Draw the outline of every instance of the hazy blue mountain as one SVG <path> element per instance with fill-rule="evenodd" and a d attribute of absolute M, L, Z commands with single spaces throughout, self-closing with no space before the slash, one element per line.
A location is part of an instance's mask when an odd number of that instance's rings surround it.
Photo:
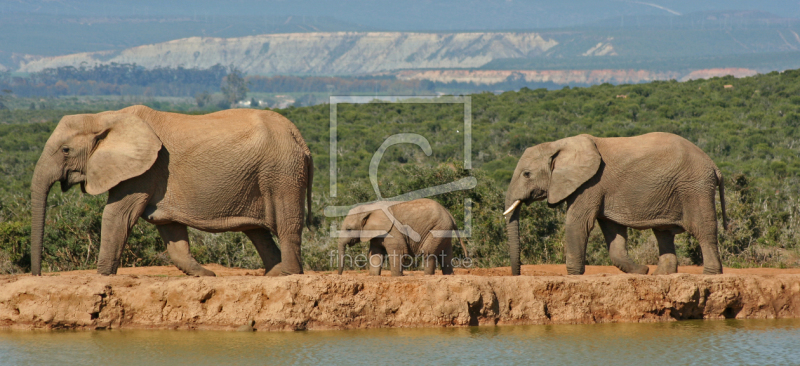
<path fill-rule="evenodd" d="M 332 1 L 322 0 L 232 0 L 224 2 L 205 0 L 181 1 L 147 0 L 27 0 L 23 1 L 0 1 L 0 64 L 13 70 L 36 56 L 50 56 L 99 51 L 119 51 L 133 47 L 196 36 L 228 38 L 274 33 L 356 31 L 451 32 L 519 31 L 526 32 L 535 31 L 558 41 L 560 46 L 534 58 L 492 61 L 487 67 L 527 69 L 646 65 L 659 68 L 672 62 L 694 65 L 694 59 L 702 58 L 704 64 L 715 65 L 715 61 L 729 56 L 727 64 L 744 64 L 770 68 L 776 59 L 782 65 L 792 64 L 793 56 L 782 53 L 800 51 L 800 1 L 796 0 L 693 0 L 573 0 L 551 1 L 485 0 L 423 0 L 405 1 L 371 0 Z M 749 55 L 740 62 L 730 55 Z"/>

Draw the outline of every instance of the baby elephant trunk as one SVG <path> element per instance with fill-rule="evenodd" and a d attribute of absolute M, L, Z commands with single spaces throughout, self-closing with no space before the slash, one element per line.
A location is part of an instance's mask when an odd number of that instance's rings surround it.
<path fill-rule="evenodd" d="M 342 275 L 344 267 L 344 256 L 346 247 L 346 243 L 345 240 L 340 240 L 338 246 L 338 263 L 339 267 L 338 272 L 339 275 Z"/>

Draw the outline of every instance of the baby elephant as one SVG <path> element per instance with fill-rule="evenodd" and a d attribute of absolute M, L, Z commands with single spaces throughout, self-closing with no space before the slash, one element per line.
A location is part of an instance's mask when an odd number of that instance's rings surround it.
<path fill-rule="evenodd" d="M 418 199 L 405 202 L 383 201 L 356 207 L 350 210 L 343 222 L 342 233 L 338 244 L 339 254 L 339 275 L 343 272 L 345 248 L 359 242 L 370 241 L 369 258 L 370 275 L 380 275 L 384 256 L 388 255 L 392 276 L 402 276 L 404 259 L 410 259 L 414 256 L 422 255 L 425 275 L 433 275 L 438 262 L 443 274 L 448 275 L 453 273 L 452 262 L 452 236 L 457 234 L 457 227 L 453 218 L 446 208 L 435 201 L 428 199 Z M 467 252 L 463 242 L 459 236 L 465 256 Z"/>

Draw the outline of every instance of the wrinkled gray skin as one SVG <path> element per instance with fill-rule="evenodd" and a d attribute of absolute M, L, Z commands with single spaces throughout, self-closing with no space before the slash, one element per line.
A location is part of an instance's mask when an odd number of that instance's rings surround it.
<path fill-rule="evenodd" d="M 425 275 L 433 275 L 438 262 L 443 274 L 448 275 L 453 274 L 452 261 L 452 237 L 435 237 L 430 230 L 458 230 L 453 218 L 448 210 L 435 201 L 428 199 L 418 199 L 390 206 L 388 209 L 395 219 L 394 223 L 380 208 L 386 206 L 385 201 L 353 208 L 342 223 L 342 231 L 349 235 L 339 238 L 339 274 L 343 273 L 345 248 L 360 242 L 370 242 L 369 261 L 370 275 L 380 275 L 384 256 L 388 255 L 392 276 L 403 276 L 402 255 L 414 256 L 425 255 L 423 262 Z M 415 241 L 408 230 L 404 229 L 403 225 L 408 226 L 419 235 L 419 240 Z M 462 249 L 467 252 L 462 240 Z"/>
<path fill-rule="evenodd" d="M 271 111 L 230 110 L 199 116 L 159 112 L 144 106 L 134 106 L 117 111 L 63 117 L 45 145 L 32 179 L 32 236 L 31 247 L 32 273 L 40 276 L 42 247 L 47 196 L 52 185 L 59 181 L 63 192 L 78 183 L 83 191 L 94 195 L 108 192 L 108 200 L 103 213 L 98 264 L 98 274 L 115 274 L 120 264 L 120 257 L 131 229 L 140 217 L 156 225 L 174 264 L 185 273 L 196 276 L 214 276 L 213 272 L 201 267 L 189 253 L 187 226 L 210 232 L 243 231 L 254 244 L 265 265 L 265 275 L 302 273 L 300 250 L 305 203 L 310 203 L 313 164 L 309 150 L 296 127 L 284 117 Z M 272 237 L 273 232 L 280 238 L 282 250 L 277 247 Z"/>
<path fill-rule="evenodd" d="M 565 230 L 565 253 L 568 273 L 574 275 L 583 274 L 585 269 L 585 254 L 588 238 L 596 220 L 604 235 L 613 264 L 626 273 L 648 274 L 648 267 L 634 263 L 629 259 L 626 248 L 627 228 L 652 229 L 658 242 L 660 257 L 656 274 L 677 273 L 677 259 L 675 255 L 674 234 L 688 232 L 698 240 L 701 247 L 705 274 L 722 274 L 722 267 L 718 251 L 717 226 L 715 195 L 718 186 L 723 216 L 723 226 L 726 226 L 724 191 L 722 175 L 711 159 L 698 147 L 681 137 L 666 133 L 651 133 L 639 136 L 620 138 L 598 138 L 588 135 L 581 135 L 541 144 L 528 148 L 519 160 L 507 192 L 505 205 L 507 210 L 518 200 L 523 204 L 546 199 L 551 208 L 565 200 L 567 207 Z M 519 219 L 520 205 L 508 215 L 507 227 L 512 270 L 513 275 L 520 275 Z"/>

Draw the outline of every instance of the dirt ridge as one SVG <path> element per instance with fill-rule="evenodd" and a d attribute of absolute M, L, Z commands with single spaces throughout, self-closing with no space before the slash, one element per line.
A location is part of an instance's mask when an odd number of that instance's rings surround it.
<path fill-rule="evenodd" d="M 685 274 L 662 276 L 620 275 L 554 276 L 482 276 L 466 275 L 444 276 L 372 277 L 361 275 L 304 275 L 275 278 L 248 276 L 200 278 L 129 275 L 105 276 L 82 275 L 33 277 L 26 275 L 0 277 L 0 328 L 29 329 L 234 329 L 253 319 L 258 331 L 332 329 L 353 329 L 387 327 L 431 327 L 448 326 L 672 321 L 686 319 L 800 318 L 800 274 L 761 275 L 727 274 L 712 276 Z"/>

